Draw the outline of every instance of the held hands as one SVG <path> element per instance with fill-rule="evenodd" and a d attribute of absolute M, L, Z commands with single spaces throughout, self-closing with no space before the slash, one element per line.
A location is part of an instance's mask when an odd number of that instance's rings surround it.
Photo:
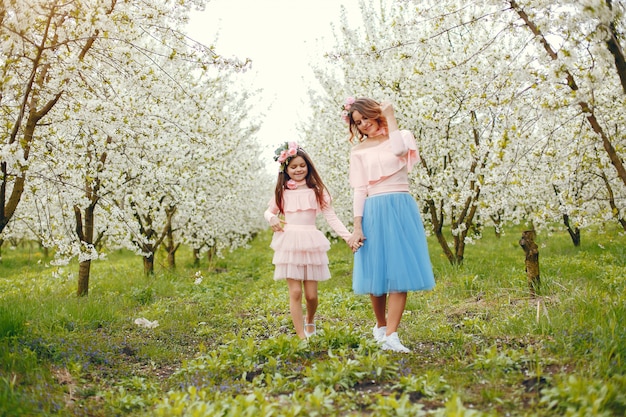
<path fill-rule="evenodd" d="M 269 221 L 269 223 L 271 227 L 274 232 L 280 232 L 284 231 L 283 227 L 286 223 L 284 219 L 281 219 L 277 216 L 273 216 Z"/>
<path fill-rule="evenodd" d="M 347 242 L 354 254 L 362 245 L 363 247 L 364 240 L 367 239 L 363 236 L 362 232 L 355 230 L 348 240 L 347 241 Z"/>

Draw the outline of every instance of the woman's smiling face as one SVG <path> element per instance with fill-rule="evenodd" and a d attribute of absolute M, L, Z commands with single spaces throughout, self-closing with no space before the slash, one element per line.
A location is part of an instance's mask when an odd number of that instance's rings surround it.
<path fill-rule="evenodd" d="M 369 137 L 374 136 L 379 132 L 380 128 L 379 124 L 377 119 L 365 118 L 358 110 L 354 110 L 352 114 L 352 118 L 359 131 L 365 135 Z"/>

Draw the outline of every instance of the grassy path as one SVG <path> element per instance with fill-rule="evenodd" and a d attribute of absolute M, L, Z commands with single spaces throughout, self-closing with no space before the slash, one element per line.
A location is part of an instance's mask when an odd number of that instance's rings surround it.
<path fill-rule="evenodd" d="M 536 298 L 529 297 L 525 282 L 523 253 L 513 233 L 497 239 L 488 235 L 467 248 L 465 264 L 459 268 L 449 266 L 434 243 L 430 249 L 438 284 L 435 291 L 410 295 L 401 327 L 402 338 L 414 353 L 407 355 L 381 352 L 369 337 L 373 319 L 367 297 L 353 295 L 350 287 L 351 255 L 345 244 L 335 243 L 330 252 L 332 279 L 320 285 L 319 335 L 305 344 L 294 337 L 288 309 L 286 284 L 272 281 L 270 233 L 262 233 L 247 247 L 228 254 L 211 264 L 192 265 L 190 253 L 180 252 L 175 272 L 159 267 L 154 277 L 142 277 L 140 258 L 126 252 L 109 253 L 109 260 L 95 263 L 89 297 L 75 298 L 75 266 L 51 267 L 38 251 L 27 247 L 3 255 L 0 270 L 0 416 L 137 416 L 362 416 L 408 415 L 465 416 L 475 415 L 554 416 L 623 415 L 626 411 L 626 327 L 626 244 L 619 232 L 584 235 L 582 248 L 574 248 L 564 232 L 540 238 L 541 294 Z M 140 327 L 133 322 L 140 317 L 159 324 L 155 328 Z"/>

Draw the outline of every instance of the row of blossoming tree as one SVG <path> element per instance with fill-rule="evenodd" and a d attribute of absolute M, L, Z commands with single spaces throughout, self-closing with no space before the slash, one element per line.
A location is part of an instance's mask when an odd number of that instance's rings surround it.
<path fill-rule="evenodd" d="M 626 152 L 626 62 L 624 58 L 625 3 L 608 0 L 531 1 L 495 0 L 476 2 L 448 0 L 362 1 L 359 25 L 352 16 L 342 15 L 342 25 L 335 30 L 336 46 L 315 70 L 322 89 L 310 93 L 316 121 L 305 125 L 307 142 L 333 192 L 338 213 L 348 221 L 351 212 L 347 174 L 348 153 L 347 130 L 339 115 L 346 96 L 367 96 L 394 101 L 401 127 L 414 132 L 421 155 L 421 165 L 414 171 L 414 194 L 434 235 L 450 263 L 462 263 L 466 244 L 478 237 L 485 226 L 494 226 L 498 232 L 503 226 L 523 223 L 539 229 L 560 222 L 571 234 L 574 244 L 579 245 L 581 228 L 616 220 L 626 232 L 626 172 L 623 165 Z"/>
<path fill-rule="evenodd" d="M 204 0 L 159 0 L 143 2 L 80 0 L 70 2 L 33 0 L 5 1 L 0 12 L 0 113 L 2 142 L 0 150 L 0 238 L 4 241 L 34 240 L 54 249 L 57 263 L 79 258 L 78 295 L 88 294 L 91 261 L 104 255 L 103 248 L 129 248 L 143 257 L 145 273 L 153 272 L 156 250 L 165 248 L 169 265 L 174 265 L 176 251 L 183 243 L 193 248 L 197 255 L 244 244 L 261 226 L 257 215 L 241 205 L 242 198 L 257 206 L 264 202 L 267 187 L 259 176 L 262 166 L 254 137 L 259 126 L 246 122 L 254 93 L 232 90 L 232 79 L 247 68 L 250 62 L 220 57 L 214 49 L 190 40 L 183 31 L 191 10 L 204 8 Z"/>

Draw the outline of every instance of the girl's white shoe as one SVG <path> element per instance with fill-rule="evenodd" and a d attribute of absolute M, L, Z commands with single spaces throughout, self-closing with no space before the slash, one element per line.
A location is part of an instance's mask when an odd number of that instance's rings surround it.
<path fill-rule="evenodd" d="M 308 338 L 316 334 L 316 325 L 313 323 L 307 323 L 304 325 L 304 329 L 305 337 Z"/>

